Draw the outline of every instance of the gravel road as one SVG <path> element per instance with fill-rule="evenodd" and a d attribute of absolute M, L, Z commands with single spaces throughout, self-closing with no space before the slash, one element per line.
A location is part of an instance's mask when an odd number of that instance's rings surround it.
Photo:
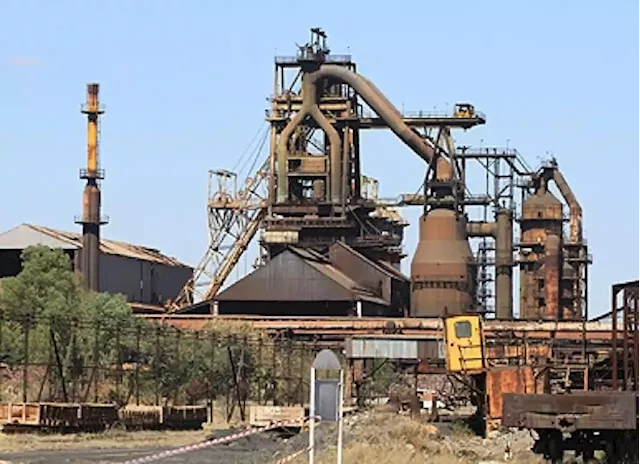
<path fill-rule="evenodd" d="M 304 432 L 289 436 L 273 431 L 245 437 L 227 444 L 215 445 L 201 450 L 165 458 L 157 461 L 159 463 L 178 463 L 209 464 L 213 463 L 238 464 L 258 464 L 269 463 L 293 453 L 308 446 L 308 433 Z M 23 464 L 46 463 L 51 464 L 116 463 L 157 453 L 168 448 L 147 448 L 92 449 L 53 451 L 38 451 L 0 454 L 0 463 Z M 316 447 L 321 449 L 328 444 L 329 440 L 335 440 L 335 424 L 320 424 L 316 429 Z M 216 434 L 215 438 L 233 433 L 233 431 L 225 431 Z"/>

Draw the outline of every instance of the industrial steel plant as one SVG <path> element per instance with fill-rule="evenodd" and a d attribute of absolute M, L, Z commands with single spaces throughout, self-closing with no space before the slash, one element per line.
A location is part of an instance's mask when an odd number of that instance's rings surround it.
<path fill-rule="evenodd" d="M 150 249 L 121 244 L 135 261 L 156 263 L 128 280 L 115 267 L 104 277 L 105 254 L 119 254 L 101 236 L 100 227 L 107 222 L 101 213 L 99 180 L 105 177 L 98 161 L 98 119 L 101 113 L 97 83 L 87 85 L 88 161 L 80 176 L 87 181 L 83 197 L 82 238 L 76 237 L 75 265 L 89 290 L 126 293 L 138 316 L 191 332 L 224 320 L 241 320 L 268 332 L 272 338 L 343 349 L 347 364 L 347 401 L 357 402 L 360 389 L 374 374 L 373 359 L 389 359 L 398 371 L 417 376 L 446 375 L 456 379 L 474 399 L 486 432 L 501 425 L 536 429 L 545 442 L 544 454 L 555 462 L 566 448 L 580 449 L 586 459 L 602 448 L 621 462 L 637 454 L 638 320 L 638 281 L 612 285 L 612 311 L 594 320 L 589 313 L 588 273 L 592 260 L 583 231 L 583 208 L 570 187 L 571 175 L 553 158 L 532 169 L 515 148 L 457 146 L 453 133 L 489 123 L 487 117 L 468 102 L 457 103 L 451 112 L 401 112 L 370 79 L 360 74 L 352 56 L 329 53 L 325 31 L 314 27 L 309 40 L 295 55 L 275 57 L 273 90 L 267 115 L 269 154 L 246 181 L 228 170 L 210 171 L 208 204 L 209 244 L 203 259 L 193 270 Z M 378 182 L 362 171 L 361 135 L 366 130 L 389 130 L 424 162 L 424 178 L 418 192 L 400 192 L 392 200 L 378 196 Z M 421 208 L 417 246 L 407 258 L 403 250 L 404 231 L 408 224 L 401 214 L 403 207 Z M 230 274 L 252 242 L 260 251 L 252 272 L 230 284 Z M 484 190 L 475 191 L 470 187 L 472 170 L 485 172 Z M 2 252 L 20 248 L 0 235 Z M 408 277 L 400 268 L 404 258 L 412 260 Z"/>
<path fill-rule="evenodd" d="M 356 72 L 356 64 L 349 55 L 330 55 L 324 32 L 314 28 L 310 42 L 299 49 L 297 56 L 275 57 L 274 88 L 267 120 L 270 125 L 270 151 L 268 160 L 248 183 L 238 188 L 235 174 L 224 170 L 212 173 L 214 183 L 209 200 L 211 246 L 191 281 L 171 304 L 171 310 L 183 313 L 204 311 L 219 314 L 249 313 L 267 316 L 288 315 L 306 316 L 335 315 L 437 317 L 477 312 L 503 321 L 514 318 L 513 273 L 520 269 L 520 318 L 533 320 L 578 321 L 587 318 L 587 269 L 591 261 L 582 232 L 582 209 L 554 159 L 535 170 L 529 168 L 515 149 L 456 147 L 451 132 L 484 124 L 487 118 L 468 103 L 457 104 L 451 114 L 422 112 L 402 115 L 372 82 Z M 361 172 L 360 134 L 365 130 L 390 130 L 426 163 L 421 193 L 401 194 L 394 200 L 381 200 L 369 186 L 374 181 Z M 401 206 L 422 206 L 418 244 L 411 259 L 411 276 L 406 278 L 400 271 L 404 222 L 398 211 Z M 260 232 L 263 267 L 221 292 L 222 287 L 248 244 Z M 477 163 L 486 168 L 487 191 L 470 192 L 466 177 L 470 163 Z M 470 209 L 482 210 L 483 221 L 468 220 Z M 553 183 L 561 193 L 564 204 L 548 190 Z"/>

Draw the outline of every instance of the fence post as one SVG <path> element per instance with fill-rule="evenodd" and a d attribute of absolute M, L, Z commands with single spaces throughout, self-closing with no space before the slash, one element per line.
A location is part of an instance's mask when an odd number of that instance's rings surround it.
<path fill-rule="evenodd" d="M 100 380 L 100 348 L 100 325 L 98 322 L 95 327 L 94 353 L 93 359 L 94 369 L 94 402 L 98 403 L 99 399 L 99 389 L 98 391 Z"/>
<path fill-rule="evenodd" d="M 116 393 L 117 401 L 120 402 L 121 396 L 122 371 L 122 367 L 121 346 L 120 333 L 122 329 L 122 324 L 119 320 L 116 325 L 115 341 L 116 345 L 116 359 L 117 357 L 116 366 Z"/>
<path fill-rule="evenodd" d="M 209 422 L 212 423 L 213 421 L 214 407 L 214 392 L 215 370 L 216 338 L 215 333 L 212 329 L 210 336 L 211 355 L 210 356 L 210 378 L 208 383 L 209 403 L 210 407 L 209 418 Z"/>
<path fill-rule="evenodd" d="M 29 360 L 29 343 L 30 321 L 30 314 L 25 316 L 24 329 L 24 350 L 23 369 L 22 396 L 22 400 L 25 404 L 27 401 L 27 391 L 28 379 L 27 379 Z"/>
<path fill-rule="evenodd" d="M 136 404 L 136 405 L 140 405 L 140 395 L 139 374 L 139 367 L 141 355 L 140 345 L 141 331 L 141 326 L 139 322 L 140 321 L 136 321 L 137 328 L 136 333 L 136 356 L 135 379 Z"/>
<path fill-rule="evenodd" d="M 159 392 L 158 377 L 160 361 L 160 342 L 161 326 L 158 325 L 156 328 L 155 352 L 154 363 L 154 383 L 155 405 L 159 405 Z"/>
<path fill-rule="evenodd" d="M 180 344 L 181 336 L 181 332 L 179 328 L 176 331 L 176 355 L 177 361 L 176 365 L 181 369 L 181 360 L 182 362 L 181 353 L 181 342 Z M 178 381 L 174 386 L 173 397 L 173 405 L 177 404 L 177 401 L 181 385 Z"/>
<path fill-rule="evenodd" d="M 77 385 L 77 377 L 78 373 L 76 368 L 76 364 L 77 348 L 76 339 L 78 327 L 77 321 L 73 319 L 69 321 L 70 332 L 71 342 L 70 370 L 71 378 L 71 402 L 75 402 L 76 389 Z"/>

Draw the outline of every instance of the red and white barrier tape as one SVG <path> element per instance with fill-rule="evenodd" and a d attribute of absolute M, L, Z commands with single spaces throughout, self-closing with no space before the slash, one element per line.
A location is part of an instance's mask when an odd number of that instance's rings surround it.
<path fill-rule="evenodd" d="M 310 448 L 304 448 L 290 455 L 280 459 L 280 460 L 274 462 L 273 464 L 284 464 L 291 461 L 304 453 L 309 451 Z"/>
<path fill-rule="evenodd" d="M 222 437 L 207 441 L 164 451 L 156 454 L 130 460 L 124 462 L 123 464 L 138 464 L 147 463 L 168 457 L 203 449 L 212 446 L 233 441 L 241 438 L 286 426 L 293 426 L 304 422 L 310 418 L 303 418 L 292 421 L 282 421 L 270 424 L 270 425 L 258 428 L 249 428 L 243 431 Z"/>

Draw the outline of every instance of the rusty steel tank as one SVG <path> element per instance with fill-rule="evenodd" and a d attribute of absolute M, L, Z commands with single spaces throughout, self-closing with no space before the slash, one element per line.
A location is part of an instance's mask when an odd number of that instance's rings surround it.
<path fill-rule="evenodd" d="M 544 309 L 546 305 L 547 293 L 545 289 L 545 254 L 544 249 L 547 238 L 551 235 L 562 237 L 563 227 L 563 206 L 559 199 L 548 191 L 545 179 L 541 178 L 534 194 L 530 195 L 523 204 L 520 222 L 521 235 L 520 252 L 520 317 L 524 319 L 536 319 L 545 318 Z"/>
<path fill-rule="evenodd" d="M 458 214 L 450 207 L 439 207 L 427 211 L 419 220 L 419 241 L 411 265 L 411 317 L 437 317 L 467 313 L 473 309 L 474 261 L 466 231 L 466 219 Z M 443 185 L 452 178 L 452 169 L 448 161 L 440 158 L 437 164 L 437 179 L 443 181 Z M 448 192 L 444 186 L 441 192 L 434 192 L 435 196 L 451 195 L 450 186 Z"/>

